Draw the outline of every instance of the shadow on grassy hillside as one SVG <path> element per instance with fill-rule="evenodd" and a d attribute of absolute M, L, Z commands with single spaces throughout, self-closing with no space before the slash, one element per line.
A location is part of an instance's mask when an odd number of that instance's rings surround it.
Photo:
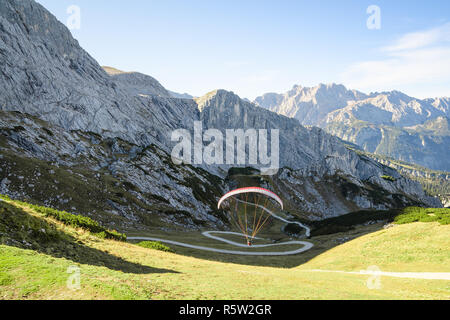
<path fill-rule="evenodd" d="M 72 261 L 76 263 L 98 266 L 103 266 L 110 269 L 127 273 L 141 274 L 160 273 L 176 273 L 175 271 L 150 267 L 128 261 L 116 256 L 100 250 L 87 246 L 81 241 L 66 233 L 57 229 L 55 225 L 49 223 L 44 219 L 29 214 L 22 209 L 0 200 L 0 244 L 8 245 L 25 249 L 29 249 L 58 258 L 64 258 Z"/>
<path fill-rule="evenodd" d="M 398 216 L 401 211 L 399 210 L 382 211 L 364 210 L 337 217 L 315 222 L 310 222 L 311 232 L 312 237 L 308 239 L 303 238 L 298 240 L 307 241 L 313 243 L 314 247 L 307 251 L 299 254 L 287 256 L 247 256 L 224 254 L 203 251 L 170 245 L 176 253 L 203 259 L 231 263 L 247 265 L 286 268 L 291 268 L 299 266 L 311 260 L 329 250 L 346 242 L 377 231 L 381 230 Z M 214 247 L 221 242 L 206 238 L 199 234 L 197 240 L 202 242 L 197 244 L 209 247 Z M 289 237 L 278 232 L 273 234 L 265 234 L 264 237 L 275 239 L 279 242 L 285 242 L 291 240 Z M 287 251 L 295 249 L 292 247 L 277 246 L 265 251 Z M 170 234 L 166 236 L 170 239 Z M 236 248 L 228 248 L 234 250 Z"/>
<path fill-rule="evenodd" d="M 313 243 L 314 247 L 307 251 L 296 255 L 288 256 L 242 256 L 221 254 L 177 247 L 173 247 L 177 253 L 191 256 L 203 259 L 247 265 L 291 268 L 299 266 L 311 260 L 329 250 L 346 242 L 383 229 L 394 221 L 399 224 L 415 222 L 438 222 L 443 225 L 450 224 L 450 209 L 409 207 L 404 209 L 395 209 L 386 211 L 366 210 L 354 212 L 344 215 L 315 222 L 308 223 L 311 228 L 311 238 L 302 240 Z M 282 238 L 279 233 L 272 235 L 268 234 L 264 236 L 277 240 L 277 242 L 285 242 L 290 240 L 286 235 Z M 219 242 L 205 238 L 203 245 L 213 247 Z M 292 247 L 284 249 L 281 245 L 280 247 L 274 247 L 273 251 L 284 251 L 292 250 Z"/>
<path fill-rule="evenodd" d="M 353 229 L 337 233 L 310 237 L 310 239 L 300 239 L 306 241 L 313 243 L 314 247 L 305 252 L 294 255 L 284 256 L 249 256 L 225 254 L 204 251 L 171 245 L 168 245 L 178 254 L 206 260 L 217 261 L 227 263 L 256 266 L 286 268 L 292 268 L 297 267 L 309 261 L 331 249 L 346 242 L 357 238 L 383 229 L 384 222 L 372 225 L 356 227 Z M 212 239 L 205 238 L 200 245 L 213 248 L 222 243 Z M 267 249 L 263 251 L 288 251 L 296 249 L 292 246 L 284 248 L 282 246 L 276 246 L 271 249 Z M 286 237 L 282 239 L 278 237 L 276 242 L 283 242 L 292 240 Z M 236 248 L 229 246 L 228 250 L 237 250 Z M 203 237 L 200 233 L 198 237 Z M 261 250 L 255 249 L 252 251 L 257 251 Z M 171 238 L 168 235 L 167 239 Z"/>

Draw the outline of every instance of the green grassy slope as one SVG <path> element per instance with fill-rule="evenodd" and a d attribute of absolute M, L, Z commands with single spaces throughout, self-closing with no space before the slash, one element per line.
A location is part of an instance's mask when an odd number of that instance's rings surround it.
<path fill-rule="evenodd" d="M 405 224 L 367 234 L 326 251 L 310 260 L 289 268 L 260 266 L 249 261 L 222 262 L 219 254 L 208 260 L 187 255 L 181 248 L 174 247 L 175 253 L 166 252 L 142 247 L 129 243 L 101 238 L 89 231 L 64 224 L 25 205 L 12 201 L 0 201 L 0 299 L 315 299 L 450 299 L 450 281 L 382 278 L 382 289 L 370 290 L 366 285 L 367 275 L 313 272 L 312 269 L 358 271 L 376 264 L 382 271 L 410 271 L 449 272 L 450 226 L 434 222 Z M 73 291 L 67 287 L 71 265 L 80 269 L 81 288 Z M 323 245 L 319 237 L 310 240 L 318 246 Z M 264 257 L 240 257 L 255 262 Z M 281 260 L 289 257 L 276 257 Z"/>

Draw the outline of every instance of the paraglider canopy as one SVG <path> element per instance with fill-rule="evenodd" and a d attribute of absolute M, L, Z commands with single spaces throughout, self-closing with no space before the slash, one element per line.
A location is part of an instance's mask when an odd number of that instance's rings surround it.
<path fill-rule="evenodd" d="M 220 209 L 222 202 L 226 200 L 228 198 L 235 195 L 249 193 L 259 193 L 267 196 L 272 198 L 280 204 L 282 210 L 283 208 L 283 203 L 281 199 L 274 193 L 266 189 L 258 187 L 247 187 L 245 188 L 241 188 L 233 190 L 224 195 L 219 201 L 218 204 L 218 209 Z"/>
<path fill-rule="evenodd" d="M 283 209 L 283 202 L 276 194 L 269 190 L 259 187 L 247 187 L 233 190 L 225 194 L 218 202 L 218 209 L 223 209 L 227 212 L 230 219 L 234 224 L 242 233 L 246 237 L 248 246 L 251 246 L 255 237 L 264 227 L 272 216 L 272 211 L 275 207 Z"/>

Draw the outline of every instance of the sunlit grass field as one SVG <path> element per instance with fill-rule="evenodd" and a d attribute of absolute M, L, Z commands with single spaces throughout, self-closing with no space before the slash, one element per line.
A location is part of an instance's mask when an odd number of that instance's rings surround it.
<path fill-rule="evenodd" d="M 435 222 L 402 224 L 386 229 L 373 225 L 344 233 L 317 237 L 308 240 L 316 245 L 312 250 L 295 256 L 273 257 L 232 256 L 172 246 L 174 253 L 146 248 L 130 243 L 101 238 L 83 229 L 65 225 L 61 222 L 12 201 L 0 201 L 0 243 L 7 243 L 5 236 L 13 234 L 18 242 L 20 238 L 28 244 L 11 243 L 0 245 L 0 299 L 450 299 L 450 281 L 407 279 L 381 277 L 381 289 L 369 289 L 367 285 L 368 275 L 314 272 L 313 269 L 349 271 L 360 271 L 374 265 L 383 271 L 440 272 L 450 272 L 450 226 Z M 160 232 L 159 237 L 165 236 L 190 243 L 195 239 L 199 243 L 220 247 L 219 243 L 201 236 L 199 232 L 169 234 Z M 78 266 L 80 273 L 80 288 L 75 290 L 69 288 L 67 282 L 73 274 L 67 273 L 70 266 Z M 342 244 L 335 243 L 335 238 L 350 237 L 354 239 Z"/>

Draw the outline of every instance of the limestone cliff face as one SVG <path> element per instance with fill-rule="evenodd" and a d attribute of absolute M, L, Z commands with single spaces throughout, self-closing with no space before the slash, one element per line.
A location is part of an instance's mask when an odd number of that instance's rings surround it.
<path fill-rule="evenodd" d="M 170 137 L 166 133 L 181 126 L 191 126 L 192 119 L 197 115 L 196 105 L 184 99 L 171 99 L 168 94 L 145 96 L 151 88 L 144 92 L 139 92 L 139 85 L 143 84 L 147 76 L 136 74 L 108 75 L 89 54 L 82 49 L 64 25 L 40 5 L 31 0 L 8 0 L 0 2 L 0 69 L 1 73 L 0 84 L 2 91 L 0 95 L 0 110 L 10 111 L 15 110 L 35 115 L 42 119 L 58 125 L 67 130 L 79 130 L 95 132 L 107 136 L 118 136 L 139 144 L 166 143 Z M 159 91 L 166 90 L 160 86 Z"/>
<path fill-rule="evenodd" d="M 146 221 L 146 215 L 167 221 L 177 221 L 188 227 L 196 227 L 192 219 L 218 225 L 217 219 L 212 213 L 214 196 L 202 198 L 202 192 L 219 196 L 222 191 L 220 182 L 210 186 L 210 175 L 195 168 L 171 168 L 169 160 L 171 130 L 193 126 L 192 122 L 200 117 L 197 105 L 191 100 L 172 98 L 149 77 L 141 74 L 110 75 L 102 69 L 94 59 L 80 47 L 65 26 L 40 5 L 30 0 L 0 0 L 0 106 L 0 173 L 1 191 L 22 198 L 27 198 L 72 211 L 104 217 L 111 214 L 127 221 Z M 84 199 L 79 197 L 69 184 L 65 185 L 60 180 L 70 181 L 82 190 L 89 190 L 89 196 Z M 116 180 L 113 185 L 103 184 L 96 180 L 103 177 L 109 181 Z M 59 184 L 48 188 L 37 187 L 55 181 Z M 156 89 L 164 94 L 148 94 Z M 76 173 L 75 168 L 82 168 L 83 172 Z M 53 177 L 61 170 L 59 178 Z M 86 176 L 92 176 L 95 180 L 91 180 Z"/>
<path fill-rule="evenodd" d="M 137 73 L 108 73 L 78 45 L 67 29 L 39 4 L 29 0 L 2 0 L 0 4 L 0 127 L 0 192 L 71 211 L 91 215 L 106 223 L 138 226 L 145 225 L 189 228 L 212 227 L 225 228 L 227 221 L 215 208 L 216 201 L 230 186 L 226 180 L 227 168 L 216 168 L 209 166 L 175 166 L 170 159 L 172 130 L 179 129 L 192 130 L 195 121 L 202 121 L 204 129 L 255 128 L 280 130 L 280 158 L 282 170 L 268 183 L 289 202 L 291 210 L 311 219 L 319 219 L 363 208 L 388 208 L 411 204 L 437 206 L 433 199 L 425 197 L 420 186 L 402 177 L 396 172 L 370 159 L 364 159 L 346 148 L 338 139 L 317 128 L 305 128 L 296 120 L 265 110 L 243 100 L 232 93 L 220 90 L 195 100 L 175 98 L 153 78 Z M 384 173 L 396 178 L 395 182 L 388 182 L 380 178 Z"/>

